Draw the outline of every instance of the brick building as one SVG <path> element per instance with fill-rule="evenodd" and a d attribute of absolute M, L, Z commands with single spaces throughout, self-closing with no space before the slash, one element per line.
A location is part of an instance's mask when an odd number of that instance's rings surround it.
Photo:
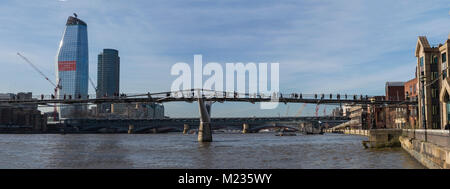
<path fill-rule="evenodd" d="M 409 100 L 416 101 L 418 100 L 418 82 L 417 78 L 415 78 L 405 82 L 405 100 Z M 407 122 L 406 127 L 409 128 L 418 128 L 418 121 L 417 123 L 418 117 L 418 106 L 408 106 L 408 108 L 406 110 L 406 114 Z"/>

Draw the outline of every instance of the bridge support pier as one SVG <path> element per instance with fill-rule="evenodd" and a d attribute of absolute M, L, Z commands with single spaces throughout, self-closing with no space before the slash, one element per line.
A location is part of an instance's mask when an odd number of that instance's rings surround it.
<path fill-rule="evenodd" d="M 198 141 L 201 142 L 212 142 L 211 124 L 208 122 L 201 122 L 199 126 L 198 135 Z"/>
<path fill-rule="evenodd" d="M 202 98 L 199 98 L 198 100 L 200 116 L 200 123 L 198 131 L 198 141 L 201 142 L 212 142 L 212 136 L 210 119 L 210 115 L 212 102 L 211 101 L 205 102 L 206 101 Z"/>
<path fill-rule="evenodd" d="M 184 124 L 183 134 L 187 134 L 190 128 L 188 124 Z"/>
<path fill-rule="evenodd" d="M 128 134 L 130 134 L 134 133 L 134 126 L 133 125 L 129 125 Z"/>
<path fill-rule="evenodd" d="M 248 123 L 244 123 L 243 126 L 242 133 L 244 134 L 249 132 L 249 128 L 250 128 Z"/>

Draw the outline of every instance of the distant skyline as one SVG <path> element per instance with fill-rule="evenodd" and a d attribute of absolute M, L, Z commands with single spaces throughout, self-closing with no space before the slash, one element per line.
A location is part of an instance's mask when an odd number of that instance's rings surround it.
<path fill-rule="evenodd" d="M 406 81 L 414 77 L 416 61 L 414 51 L 418 36 L 425 35 L 433 46 L 446 40 L 450 31 L 450 6 L 446 0 L 424 1 L 331 1 L 279 1 L 257 0 L 246 1 L 228 0 L 209 1 L 205 0 L 143 1 L 62 0 L 42 1 L 7 1 L 0 8 L 0 62 L 2 66 L 0 77 L 0 93 L 29 91 L 35 94 L 53 94 L 53 87 L 15 54 L 19 52 L 31 60 L 54 81 L 56 55 L 67 17 L 75 13 L 88 24 L 89 56 L 89 74 L 96 84 L 97 75 L 97 56 L 105 48 L 118 49 L 121 55 L 120 91 L 128 93 L 168 91 L 172 82 L 176 77 L 170 75 L 170 67 L 177 62 L 193 63 L 193 54 L 202 54 L 205 62 L 217 62 L 223 64 L 230 62 L 280 62 L 280 91 L 286 92 L 384 95 L 384 89 L 386 81 Z M 288 109 L 291 116 L 296 114 L 302 104 L 280 105 L 276 110 L 260 110 L 258 105 L 239 103 L 215 103 L 212 109 L 212 116 L 285 116 Z M 194 103 L 169 103 L 165 105 L 166 115 L 173 117 L 189 117 L 198 116 L 198 106 Z M 308 105 L 303 115 L 313 115 L 315 105 Z M 94 89 L 89 85 L 89 94 L 95 94 Z"/>

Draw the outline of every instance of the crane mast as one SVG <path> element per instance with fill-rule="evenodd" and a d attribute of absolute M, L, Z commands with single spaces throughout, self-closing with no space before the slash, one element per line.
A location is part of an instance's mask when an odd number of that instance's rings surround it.
<path fill-rule="evenodd" d="M 89 80 L 92 86 L 95 90 L 96 94 L 97 92 L 97 88 L 91 78 L 90 76 L 89 79 Z"/>
<path fill-rule="evenodd" d="M 302 113 L 302 112 L 306 106 L 306 103 L 303 103 L 301 107 L 298 111 L 296 115 L 294 116 L 296 117 L 300 116 Z"/>

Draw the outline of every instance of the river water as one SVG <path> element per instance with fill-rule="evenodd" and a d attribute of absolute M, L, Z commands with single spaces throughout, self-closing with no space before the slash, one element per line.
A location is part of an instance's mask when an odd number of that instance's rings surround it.
<path fill-rule="evenodd" d="M 296 169 L 305 168 L 357 168 L 381 169 L 400 168 L 425 168 L 400 148 L 376 150 L 372 149 L 364 149 L 360 141 L 368 139 L 361 136 L 334 134 L 328 133 L 321 135 L 276 136 L 272 133 L 238 134 L 213 134 L 213 143 L 197 143 L 197 135 L 185 135 L 178 133 L 163 134 L 68 134 L 64 135 L 56 134 L 0 134 L 0 168 L 238 168 L 292 168 Z"/>

